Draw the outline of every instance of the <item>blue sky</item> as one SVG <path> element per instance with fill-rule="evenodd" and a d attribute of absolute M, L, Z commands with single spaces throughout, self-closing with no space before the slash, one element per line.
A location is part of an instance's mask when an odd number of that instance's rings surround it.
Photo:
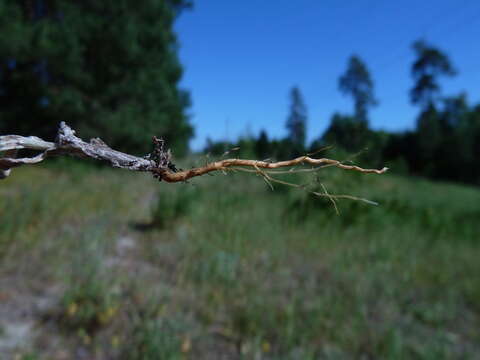
<path fill-rule="evenodd" d="M 285 137 L 285 122 L 288 112 L 288 91 L 294 84 L 300 87 L 308 107 L 308 141 L 317 138 L 325 129 L 332 114 L 336 111 L 347 113 L 352 111 L 352 102 L 338 91 L 337 78 L 345 70 L 348 57 L 353 53 L 358 54 L 366 63 L 372 75 L 379 104 L 369 115 L 372 128 L 399 131 L 413 127 L 417 110 L 409 104 L 408 92 L 412 85 L 409 69 L 414 57 L 410 47 L 413 41 L 422 37 L 448 54 L 459 73 L 455 78 L 441 80 L 444 96 L 466 91 L 471 102 L 480 102 L 480 2 L 476 0 L 405 0 L 401 1 L 385 0 L 296 0 L 254 1 L 196 0 L 194 9 L 183 13 L 177 21 L 176 29 L 180 44 L 180 57 L 186 71 L 180 86 L 191 91 L 193 105 L 190 111 L 196 135 L 191 144 L 196 151 L 204 145 L 207 136 L 215 140 L 234 140 L 239 136 L 249 134 L 257 135 L 262 128 L 272 137 Z"/>

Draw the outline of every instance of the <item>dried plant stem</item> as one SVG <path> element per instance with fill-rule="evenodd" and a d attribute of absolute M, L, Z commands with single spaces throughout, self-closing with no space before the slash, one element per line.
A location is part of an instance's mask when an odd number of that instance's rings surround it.
<path fill-rule="evenodd" d="M 136 171 L 151 172 L 156 178 L 170 183 L 183 182 L 195 177 L 218 171 L 222 172 L 239 170 L 255 172 L 263 176 L 267 183 L 276 182 L 291 186 L 301 187 L 301 185 L 293 184 L 274 178 L 268 174 L 283 173 L 292 173 L 306 171 L 315 171 L 323 167 L 332 166 L 346 170 L 350 170 L 362 173 L 370 173 L 381 174 L 387 171 L 387 168 L 379 169 L 366 169 L 353 165 L 347 165 L 339 161 L 325 158 L 318 159 L 307 156 L 301 156 L 291 160 L 274 162 L 240 159 L 227 159 L 206 163 L 205 165 L 187 170 L 177 171 L 171 161 L 171 152 L 164 149 L 164 143 L 162 139 L 153 138 L 154 151 L 149 155 L 143 158 L 120 152 L 112 149 L 99 139 L 92 139 L 88 143 L 75 136 L 75 131 L 63 122 L 59 125 L 59 131 L 55 143 L 45 141 L 37 137 L 26 137 L 15 135 L 0 136 L 0 151 L 4 153 L 0 160 L 0 179 L 5 178 L 9 175 L 12 168 L 24 165 L 38 163 L 50 156 L 68 155 L 79 157 L 88 157 L 107 162 L 113 167 Z M 27 149 L 42 151 L 39 155 L 33 157 L 19 158 L 15 156 L 16 150 Z M 300 165 L 310 165 L 314 168 L 308 169 L 273 170 L 281 168 L 289 168 Z M 330 197 L 334 196 L 326 193 L 321 195 Z"/>
<path fill-rule="evenodd" d="M 254 172 L 262 176 L 273 191 L 273 187 L 272 183 L 276 183 L 284 185 L 301 189 L 313 195 L 320 197 L 327 197 L 331 201 L 334 206 L 336 213 L 339 214 L 340 213 L 335 200 L 342 199 L 347 199 L 356 201 L 360 201 L 372 205 L 379 205 L 375 202 L 364 198 L 362 198 L 355 196 L 343 194 L 329 194 L 324 184 L 320 184 L 324 192 L 312 191 L 308 189 L 305 185 L 298 184 L 278 179 L 271 176 L 272 172 L 271 171 L 264 171 L 257 168 L 257 170 L 253 170 L 244 168 L 232 168 L 229 170 L 248 172 Z M 317 170 L 316 169 L 299 169 L 292 171 L 283 171 L 273 172 L 275 174 L 284 174 L 289 173 L 289 174 L 301 172 L 304 170 Z M 331 166 L 332 165 L 325 165 L 319 168 Z"/>
<path fill-rule="evenodd" d="M 209 163 L 204 166 L 195 168 L 189 170 L 178 172 L 171 172 L 161 173 L 162 179 L 168 182 L 174 182 L 185 181 L 191 178 L 216 171 L 224 171 L 228 169 L 237 169 L 241 166 L 257 169 L 273 169 L 289 167 L 299 165 L 308 164 L 318 166 L 323 166 L 328 165 L 340 168 L 346 170 L 351 170 L 363 173 L 370 173 L 381 174 L 387 171 L 387 168 L 379 169 L 366 169 L 353 165 L 347 165 L 335 160 L 324 158 L 316 159 L 306 156 L 302 156 L 291 160 L 275 162 L 268 162 L 255 160 L 235 159 L 227 159 Z M 295 171 L 288 171 L 291 173 L 297 172 Z M 302 168 L 297 171 L 303 170 Z"/>

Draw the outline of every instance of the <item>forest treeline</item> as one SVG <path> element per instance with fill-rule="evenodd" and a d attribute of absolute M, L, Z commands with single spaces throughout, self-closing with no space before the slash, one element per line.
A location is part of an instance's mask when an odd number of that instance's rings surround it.
<path fill-rule="evenodd" d="M 353 112 L 349 114 L 333 113 L 326 131 L 309 145 L 306 141 L 308 111 L 299 87 L 293 86 L 289 94 L 289 113 L 285 123 L 288 135 L 282 139 L 269 139 L 267 131 L 262 130 L 256 138 L 249 136 L 241 138 L 234 145 L 223 141 L 217 142 L 207 141 L 205 152 L 220 155 L 229 149 L 237 147 L 243 156 L 253 155 L 259 158 L 274 158 L 281 159 L 317 152 L 323 149 L 323 154 L 331 153 L 374 167 L 389 166 L 394 173 L 409 174 L 443 180 L 455 181 L 480 185 L 480 166 L 476 166 L 480 152 L 480 104 L 469 105 L 466 93 L 446 96 L 441 94 L 440 79 L 447 76 L 455 76 L 456 70 L 445 53 L 425 41 L 419 40 L 412 45 L 412 49 L 415 53 L 415 59 L 411 67 L 412 87 L 408 95 L 412 104 L 417 106 L 419 111 L 414 130 L 396 133 L 374 130 L 369 125 L 369 110 L 378 104 L 374 91 L 374 83 L 365 62 L 358 55 L 352 55 L 348 61 L 347 68 L 338 81 L 339 90 L 353 99 Z"/>
<path fill-rule="evenodd" d="M 178 157 L 188 153 L 188 144 L 194 133 L 187 111 L 190 105 L 190 94 L 178 86 L 183 70 L 178 58 L 178 44 L 173 28 L 176 18 L 192 4 L 187 0 L 106 1 L 86 0 L 75 2 L 67 0 L 3 0 L 0 4 L 0 134 L 36 135 L 53 141 L 58 123 L 65 120 L 85 138 L 98 136 L 114 148 L 139 155 L 151 152 L 151 135 L 162 136 Z M 240 146 L 240 152 L 247 156 L 282 159 L 315 151 L 327 146 L 350 155 L 357 154 L 354 161 L 362 161 L 362 165 L 380 166 L 387 165 L 394 171 L 442 179 L 480 184 L 480 166 L 474 166 L 480 153 L 480 104 L 468 104 L 467 94 L 441 95 L 440 78 L 455 75 L 456 70 L 446 55 L 430 44 L 419 40 L 413 46 L 416 56 L 411 68 L 413 78 L 410 101 L 419 108 L 415 130 L 401 133 L 390 133 L 371 129 L 369 125 L 369 110 L 378 104 L 371 75 L 366 65 L 359 56 L 354 55 L 348 60 L 347 69 L 339 78 L 339 90 L 353 99 L 353 110 L 350 114 L 334 113 L 327 130 L 312 143 L 306 144 L 308 113 L 300 88 L 294 86 L 290 92 L 290 109 L 286 124 L 288 135 L 285 139 L 271 139 L 265 130 L 256 138 L 242 138 L 235 144 L 208 141 L 206 151 L 220 155 L 231 147 Z"/>
<path fill-rule="evenodd" d="M 151 135 L 161 135 L 178 156 L 188 152 L 188 143 L 193 133 L 186 111 L 190 103 L 189 94 L 178 86 L 183 71 L 177 55 L 178 43 L 172 27 L 178 15 L 191 6 L 188 0 L 144 0 L 140 1 L 92 0 L 73 1 L 67 0 L 1 0 L 0 8 L 0 133 L 14 133 L 22 135 L 36 135 L 48 139 L 54 139 L 59 121 L 66 121 L 85 138 L 98 136 L 114 148 L 139 155 L 144 155 L 152 150 Z"/>

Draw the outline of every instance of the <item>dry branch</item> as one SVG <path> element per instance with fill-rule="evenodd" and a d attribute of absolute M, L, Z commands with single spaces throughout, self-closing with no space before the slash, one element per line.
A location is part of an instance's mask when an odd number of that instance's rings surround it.
<path fill-rule="evenodd" d="M 302 156 L 291 160 L 275 162 L 239 159 L 226 159 L 209 163 L 204 166 L 182 171 L 177 171 L 171 161 L 171 154 L 169 150 L 164 150 L 164 141 L 153 136 L 154 151 L 145 157 L 139 157 L 113 150 L 98 138 L 92 139 L 88 143 L 75 136 L 75 131 L 61 121 L 55 143 L 45 141 L 35 136 L 26 137 L 15 135 L 0 136 L 0 152 L 3 152 L 3 157 L 0 157 L 0 180 L 10 175 L 11 168 L 29 164 L 39 163 L 49 156 L 67 155 L 79 157 L 87 157 L 107 162 L 113 167 L 136 171 L 151 172 L 155 178 L 169 182 L 182 182 L 211 172 L 250 168 L 263 176 L 267 180 L 272 180 L 269 174 L 270 169 L 286 168 L 298 165 L 310 165 L 317 167 L 333 166 L 346 170 L 351 170 L 363 173 L 383 174 L 388 168 L 378 169 L 366 169 L 353 165 L 347 165 L 335 160 L 324 158 L 317 159 L 306 156 Z M 42 151 L 39 155 L 31 157 L 16 158 L 16 152 L 22 149 Z"/>
<path fill-rule="evenodd" d="M 302 156 L 291 160 L 275 162 L 268 162 L 255 160 L 235 159 L 226 159 L 210 163 L 202 167 L 194 168 L 186 171 L 162 173 L 162 169 L 158 172 L 162 177 L 162 179 L 168 182 L 174 182 L 185 181 L 193 177 L 200 176 L 215 171 L 225 171 L 231 168 L 239 167 L 239 166 L 256 168 L 258 173 L 258 169 L 274 169 L 299 165 L 308 164 L 316 166 L 323 166 L 328 165 L 347 170 L 353 170 L 364 173 L 372 173 L 381 174 L 388 170 L 384 168 L 380 170 L 374 169 L 366 169 L 353 165 L 347 165 L 335 160 L 324 158 L 316 159 L 306 156 Z M 159 170 L 154 170 L 155 172 Z"/>

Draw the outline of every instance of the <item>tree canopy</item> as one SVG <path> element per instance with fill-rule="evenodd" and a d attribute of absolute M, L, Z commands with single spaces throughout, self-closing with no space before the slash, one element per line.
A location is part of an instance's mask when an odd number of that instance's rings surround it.
<path fill-rule="evenodd" d="M 447 76 L 453 76 L 456 72 L 447 55 L 438 49 L 428 44 L 422 40 L 417 40 L 412 46 L 416 56 L 416 59 L 412 65 L 411 70 L 412 75 L 415 81 L 415 84 L 410 93 L 411 101 L 414 104 L 419 104 L 425 109 L 434 104 L 440 91 L 440 87 L 438 83 L 438 77 L 442 75 Z"/>
<path fill-rule="evenodd" d="M 349 59 L 346 72 L 339 78 L 339 88 L 341 92 L 353 98 L 354 102 L 354 117 L 356 121 L 367 123 L 368 121 L 368 108 L 377 104 L 374 93 L 374 84 L 366 65 L 357 55 L 352 55 Z"/>
<path fill-rule="evenodd" d="M 293 151 L 297 156 L 299 152 L 302 152 L 305 147 L 307 124 L 307 108 L 300 90 L 297 86 L 291 88 L 289 96 L 290 98 L 290 105 L 289 114 L 286 123 L 286 127 L 288 130 L 288 138 L 293 146 Z"/>
<path fill-rule="evenodd" d="M 177 87 L 182 75 L 182 68 L 177 55 L 178 44 L 172 28 L 176 17 L 191 4 L 183 0 L 146 0 L 142 1 L 118 0 L 73 2 L 65 0 L 29 0 L 23 1 L 5 0 L 0 5 L 0 33 L 9 35 L 0 37 L 0 131 L 28 135 L 33 134 L 47 138 L 54 136 L 57 124 L 64 119 L 77 128 L 82 136 L 100 136 L 114 148 L 139 154 L 150 151 L 152 135 L 162 136 L 179 155 L 186 152 L 193 130 L 185 113 L 190 103 L 188 93 Z"/>

